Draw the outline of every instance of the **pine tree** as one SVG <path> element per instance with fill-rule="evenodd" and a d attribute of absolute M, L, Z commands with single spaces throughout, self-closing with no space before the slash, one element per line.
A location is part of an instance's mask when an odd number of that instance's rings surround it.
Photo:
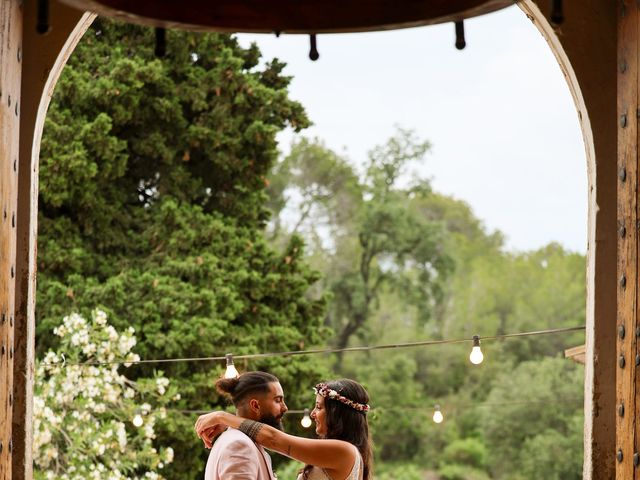
<path fill-rule="evenodd" d="M 41 152 L 37 313 L 37 342 L 39 354 L 56 345 L 51 331 L 60 318 L 74 311 L 87 316 L 96 306 L 104 309 L 116 328 L 134 327 L 139 342 L 137 350 L 142 358 L 193 357 L 289 350 L 319 343 L 325 336 L 321 321 L 325 302 L 307 292 L 318 276 L 304 263 L 302 240 L 295 238 L 279 253 L 262 238 L 268 215 L 264 207 L 266 178 L 277 156 L 276 133 L 287 126 L 299 131 L 310 123 L 301 105 L 288 98 L 288 78 L 281 73 L 285 65 L 275 60 L 261 65 L 258 47 L 242 48 L 232 36 L 168 31 L 166 57 L 155 58 L 153 30 L 99 19 L 89 30 L 71 58 L 57 86 L 46 123 Z M 181 392 L 181 409 L 210 409 L 221 403 L 213 393 L 213 384 L 223 365 L 201 362 L 130 367 L 128 375 L 149 376 L 160 367 Z M 194 417 L 173 414 L 156 440 L 174 448 L 177 457 L 167 473 L 168 478 L 200 478 L 206 453 L 193 434 Z M 322 374 L 304 357 L 270 359 L 241 365 L 248 369 L 266 369 L 279 376 L 296 404 L 313 397 L 302 386 L 312 385 Z"/>

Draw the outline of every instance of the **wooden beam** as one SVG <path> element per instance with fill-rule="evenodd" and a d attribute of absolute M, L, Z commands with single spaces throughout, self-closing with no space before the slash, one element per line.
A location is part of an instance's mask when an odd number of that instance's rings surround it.
<path fill-rule="evenodd" d="M 0 4 L 0 387 L 0 480 L 8 480 L 12 478 L 11 461 L 13 443 L 12 439 L 13 377 L 15 302 L 15 283 L 17 186 L 18 172 L 20 102 L 21 91 L 22 27 L 22 10 L 19 0 L 3 0 Z"/>
<path fill-rule="evenodd" d="M 334 33 L 359 32 L 412 27 L 455 21 L 495 11 L 513 5 L 514 0 L 404 0 L 400 2 L 392 0 L 351 0 L 347 2 L 340 0 L 247 0 L 189 0 L 180 2 L 148 0 L 61 0 L 80 10 L 93 11 L 102 16 L 111 16 L 128 22 L 161 27 L 226 32 L 285 33 Z"/>
<path fill-rule="evenodd" d="M 637 455 L 636 437 L 636 332 L 638 313 L 638 227 L 638 121 L 638 86 L 639 76 L 638 55 L 640 51 L 639 30 L 640 13 L 636 2 L 618 2 L 618 100 L 617 107 L 618 139 L 618 262 L 617 329 L 618 333 L 616 367 L 616 480 L 637 478 L 634 465 L 634 454 Z"/>
<path fill-rule="evenodd" d="M 12 479 L 17 480 L 29 480 L 33 477 L 32 458 L 33 427 L 32 414 L 34 371 L 36 260 L 38 177 L 38 164 L 41 136 L 48 106 L 56 83 L 63 68 L 72 52 L 95 16 L 52 1 L 50 20 L 51 31 L 44 35 L 38 34 L 36 29 L 37 15 L 37 0 L 24 0 L 23 64 L 20 130 L 17 230 L 15 313 L 15 349 L 13 382 L 14 388 Z"/>
<path fill-rule="evenodd" d="M 571 359 L 577 363 L 584 364 L 585 362 L 585 350 L 587 346 L 583 345 L 578 346 L 567 349 L 564 350 L 564 354 L 565 358 Z"/>
<path fill-rule="evenodd" d="M 588 178 L 588 223 L 585 381 L 585 406 L 583 480 L 611 480 L 615 478 L 616 408 L 616 386 L 617 244 L 617 152 L 618 132 L 616 119 L 617 97 L 617 79 L 615 74 L 617 62 L 617 43 L 616 38 L 618 26 L 617 3 L 610 0 L 586 0 L 578 2 L 564 2 L 564 22 L 559 29 L 554 29 L 549 22 L 552 2 L 548 0 L 521 0 L 518 4 L 547 40 L 565 78 L 575 103 L 586 150 Z"/>

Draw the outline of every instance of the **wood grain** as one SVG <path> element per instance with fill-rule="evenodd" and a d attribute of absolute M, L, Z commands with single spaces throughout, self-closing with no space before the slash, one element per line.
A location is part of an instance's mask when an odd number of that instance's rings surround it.
<path fill-rule="evenodd" d="M 0 454 L 0 480 L 8 480 L 12 478 L 11 463 L 12 433 L 13 376 L 15 303 L 15 285 L 17 182 L 19 143 L 19 126 L 21 75 L 22 11 L 18 0 L 1 0 L 0 5 L 0 386 L 0 444 L 2 448 Z"/>
<path fill-rule="evenodd" d="M 636 410 L 635 387 L 635 331 L 638 313 L 638 232 L 636 227 L 638 218 L 637 188 L 638 184 L 638 138 L 637 117 L 638 95 L 638 66 L 639 32 L 637 2 L 619 2 L 618 53 L 618 103 L 617 107 L 618 137 L 618 273 L 617 317 L 618 338 L 617 342 L 616 389 L 617 406 L 616 417 L 616 479 L 634 479 L 633 455 L 635 451 L 636 431 L 635 424 Z"/>
<path fill-rule="evenodd" d="M 514 4 L 514 0 L 405 0 L 401 2 L 392 0 L 245 0 L 241 2 L 236 0 L 189 0 L 181 2 L 170 0 L 61 0 L 82 11 L 87 10 L 103 15 L 116 17 L 129 22 L 163 27 L 230 32 L 245 32 L 268 33 L 276 32 L 297 33 L 336 33 L 368 31 L 412 27 L 453 21 L 488 13 Z"/>

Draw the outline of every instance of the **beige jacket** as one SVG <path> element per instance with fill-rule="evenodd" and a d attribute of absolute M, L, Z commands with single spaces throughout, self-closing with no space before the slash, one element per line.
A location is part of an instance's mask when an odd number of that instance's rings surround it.
<path fill-rule="evenodd" d="M 230 427 L 228 430 L 221 434 L 214 444 L 210 452 L 206 467 L 204 480 L 275 480 L 270 457 L 262 447 L 258 446 L 248 437 L 243 433 Z"/>

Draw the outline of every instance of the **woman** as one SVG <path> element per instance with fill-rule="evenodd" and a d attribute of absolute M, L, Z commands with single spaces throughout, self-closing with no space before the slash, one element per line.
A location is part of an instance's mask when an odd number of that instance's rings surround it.
<path fill-rule="evenodd" d="M 211 445 L 213 439 L 222 429 L 229 427 L 240 429 L 257 443 L 267 448 L 288 456 L 306 464 L 297 480 L 372 480 L 372 451 L 367 418 L 369 409 L 367 392 L 359 383 L 348 379 L 341 379 L 315 385 L 316 403 L 310 417 L 316 422 L 316 433 L 321 439 L 310 439 L 289 435 L 268 425 L 239 417 L 225 412 L 213 412 L 199 417 L 196 423 L 196 431 L 207 446 Z"/>

